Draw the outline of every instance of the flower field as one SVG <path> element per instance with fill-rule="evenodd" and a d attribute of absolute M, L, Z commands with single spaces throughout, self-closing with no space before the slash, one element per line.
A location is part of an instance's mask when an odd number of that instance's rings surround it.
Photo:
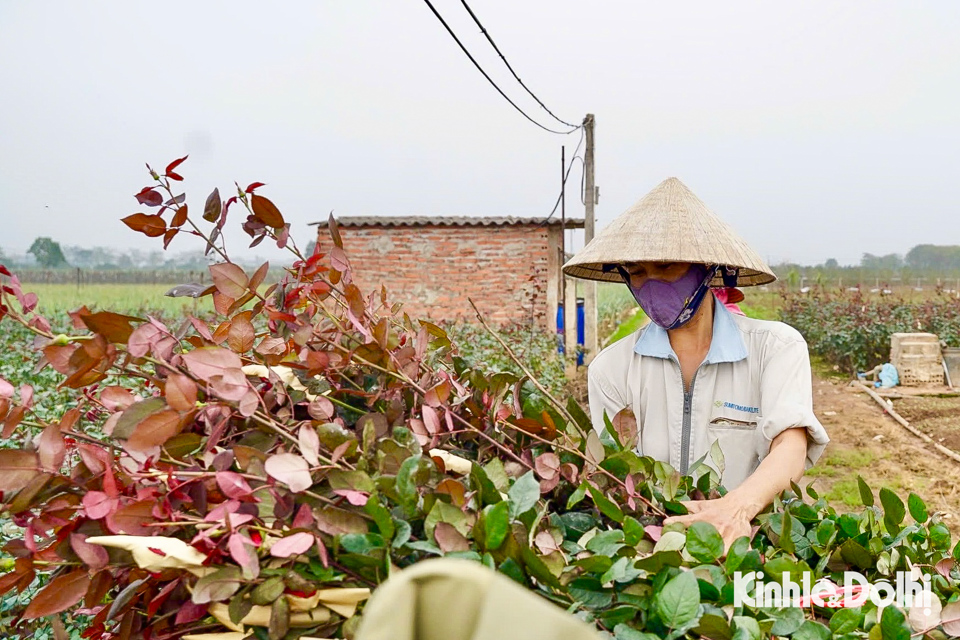
<path fill-rule="evenodd" d="M 960 551 L 940 506 L 907 487 L 875 486 L 852 474 L 854 500 L 795 485 L 754 520 L 754 531 L 728 547 L 712 524 L 664 525 L 664 517 L 686 513 L 688 501 L 721 497 L 722 450 L 710 452 L 716 468 L 699 461 L 685 477 L 665 463 L 637 454 L 638 424 L 627 409 L 612 417 L 598 434 L 581 405 L 556 378 L 551 335 L 545 343 L 508 333 L 515 357 L 492 356 L 502 346 L 496 333 L 463 333 L 406 317 L 383 290 L 368 294 L 357 288 L 334 221 L 330 224 L 334 249 L 328 254 L 300 253 L 278 208 L 252 185 L 224 203 L 215 189 L 192 220 L 181 197 L 173 194 L 180 159 L 136 195 L 140 203 L 157 211 L 124 219 L 131 229 L 170 242 L 189 220 L 222 260 L 211 267 L 213 304 L 157 316 L 101 309 L 91 298 L 70 315 L 48 311 L 4 269 L 2 322 L 5 356 L 0 373 L 0 488 L 3 510 L 0 592 L 0 630 L 5 637 L 173 640 L 180 637 L 279 640 L 362 637 L 364 603 L 393 572 L 436 557 L 457 558 L 487 566 L 595 627 L 598 637 L 632 640 L 703 638 L 718 640 L 950 637 L 960 634 Z M 737 585 L 743 572 L 767 581 L 811 579 L 835 587 L 852 570 L 874 583 L 909 574 L 928 583 L 932 600 L 922 606 L 866 601 L 840 609 L 812 599 L 799 606 L 768 606 L 742 596 Z M 248 213 L 242 226 L 255 243 L 266 240 L 292 252 L 287 275 L 278 283 L 265 282 L 266 266 L 250 274 L 233 262 L 216 240 L 231 204 Z"/>

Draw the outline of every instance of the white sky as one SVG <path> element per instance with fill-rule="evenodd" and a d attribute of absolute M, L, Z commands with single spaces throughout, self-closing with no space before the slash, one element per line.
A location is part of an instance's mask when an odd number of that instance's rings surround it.
<path fill-rule="evenodd" d="M 571 156 L 579 134 L 563 137 L 544 133 L 522 118 L 475 71 L 422 1 L 366 0 L 259 2 L 39 2 L 0 0 L 0 248 L 22 253 L 36 236 L 47 235 L 66 245 L 159 248 L 159 243 L 127 231 L 118 219 L 142 209 L 131 196 L 149 181 L 143 162 L 159 167 L 185 153 L 188 202 L 197 213 L 214 185 L 229 195 L 232 183 L 267 182 L 263 193 L 280 207 L 302 245 L 311 235 L 307 225 L 333 210 L 340 215 L 546 215 L 558 194 L 560 144 Z M 845 264 L 859 261 L 861 253 L 904 252 L 917 243 L 960 244 L 960 2 L 574 2 L 570 0 L 475 0 L 470 4 L 525 82 L 559 116 L 578 123 L 588 111 L 597 118 L 598 227 L 602 227 L 667 176 L 678 176 L 768 259 L 816 263 L 833 256 Z M 545 124 L 550 121 L 510 78 L 457 0 L 435 0 L 435 5 L 506 92 Z M 575 187 L 568 191 L 568 215 L 582 215 Z M 173 251 L 199 247 L 178 237 Z M 235 232 L 227 248 L 246 246 Z"/>

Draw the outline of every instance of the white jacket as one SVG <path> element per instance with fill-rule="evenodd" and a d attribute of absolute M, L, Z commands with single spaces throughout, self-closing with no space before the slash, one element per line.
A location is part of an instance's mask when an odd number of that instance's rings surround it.
<path fill-rule="evenodd" d="M 707 454 L 716 440 L 724 456 L 723 486 L 730 490 L 740 485 L 767 455 L 772 440 L 787 428 L 806 427 L 808 436 L 807 469 L 817 460 L 830 439 L 813 413 L 811 373 L 807 346 L 800 333 L 786 324 L 735 316 L 715 300 L 713 336 L 708 354 L 694 377 L 689 394 L 684 392 L 680 366 L 665 330 L 652 323 L 600 351 L 588 368 L 590 414 L 595 430 L 604 432 L 604 412 L 612 419 L 622 408 L 631 407 L 637 418 L 640 454 L 668 463 L 683 474 L 702 456 L 714 469 L 718 467 Z"/>

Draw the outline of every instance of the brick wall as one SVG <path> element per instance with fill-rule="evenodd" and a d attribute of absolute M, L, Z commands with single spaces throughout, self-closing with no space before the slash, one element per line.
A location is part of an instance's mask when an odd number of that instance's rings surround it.
<path fill-rule="evenodd" d="M 402 302 L 409 317 L 443 321 L 475 317 L 467 298 L 472 299 L 487 320 L 495 324 L 535 321 L 547 327 L 548 304 L 547 299 L 548 265 L 550 252 L 548 228 L 525 224 L 498 226 L 391 226 L 339 227 L 345 250 L 351 262 L 356 282 L 366 294 L 382 283 L 387 287 L 389 303 Z M 327 228 L 320 226 L 319 239 L 322 250 L 327 251 L 332 245 Z"/>

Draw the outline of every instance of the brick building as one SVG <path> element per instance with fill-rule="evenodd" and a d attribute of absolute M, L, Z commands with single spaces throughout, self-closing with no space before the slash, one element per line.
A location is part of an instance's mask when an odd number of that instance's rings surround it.
<path fill-rule="evenodd" d="M 554 330 L 560 291 L 562 256 L 561 219 L 502 217 L 417 217 L 337 217 L 345 250 L 351 262 L 356 282 L 366 292 L 384 283 L 391 302 L 403 302 L 404 310 L 413 318 L 444 320 L 475 317 L 467 298 L 472 299 L 487 320 L 495 324 L 535 321 L 546 329 Z M 318 224 L 318 240 L 322 250 L 328 250 L 332 245 L 325 221 Z M 566 219 L 565 229 L 583 229 L 583 219 Z"/>

